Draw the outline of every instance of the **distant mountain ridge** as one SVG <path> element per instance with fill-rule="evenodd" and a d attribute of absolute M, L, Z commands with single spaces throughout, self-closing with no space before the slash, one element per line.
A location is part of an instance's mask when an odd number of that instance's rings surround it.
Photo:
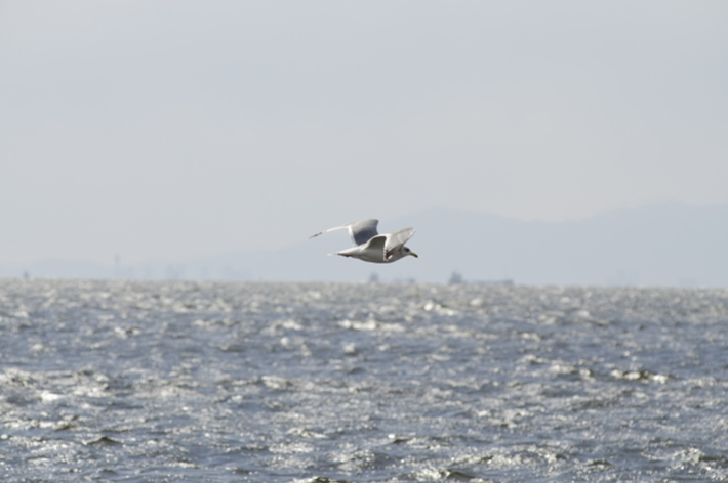
<path fill-rule="evenodd" d="M 377 265 L 325 255 L 351 245 L 345 230 L 301 242 L 280 250 L 248 252 L 172 263 L 151 263 L 115 268 L 92 263 L 52 260 L 26 265 L 0 265 L 0 276 L 20 277 L 26 272 L 31 276 L 93 278 L 170 278 L 195 279 L 365 281 L 374 274 L 381 281 L 411 280 L 431 282 L 446 282 L 455 271 L 466 281 L 513 279 L 517 283 L 533 284 L 728 287 L 728 206 L 691 207 L 676 201 L 642 208 L 620 210 L 577 221 L 553 222 L 523 221 L 492 215 L 442 208 L 434 208 L 397 219 L 380 221 L 380 232 L 412 225 L 418 230 L 408 245 L 420 255 L 420 259 L 408 258 L 391 265 Z"/>

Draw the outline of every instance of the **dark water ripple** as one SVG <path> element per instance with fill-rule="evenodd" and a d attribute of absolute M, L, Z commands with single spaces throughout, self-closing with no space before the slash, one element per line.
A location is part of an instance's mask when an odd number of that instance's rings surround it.
<path fill-rule="evenodd" d="M 142 482 L 193 481 L 327 482 L 430 481 L 728 481 L 728 291 L 534 287 L 394 285 L 5 280 L 0 281 L 0 472 L 3 481 L 119 481 Z"/>

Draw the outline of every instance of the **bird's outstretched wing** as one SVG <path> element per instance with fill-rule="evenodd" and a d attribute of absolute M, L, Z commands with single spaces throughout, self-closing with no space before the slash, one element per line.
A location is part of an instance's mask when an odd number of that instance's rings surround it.
<path fill-rule="evenodd" d="M 366 250 L 376 254 L 377 259 L 381 262 L 386 260 L 386 235 L 376 235 L 368 240 L 366 246 Z"/>
<path fill-rule="evenodd" d="M 352 223 L 349 227 L 350 234 L 355 245 L 360 246 L 365 244 L 372 238 L 378 235 L 377 228 L 378 220 L 374 219 L 368 219 Z"/>
<path fill-rule="evenodd" d="M 310 238 L 312 238 L 331 231 L 344 228 L 348 228 L 355 246 L 360 246 L 365 244 L 374 236 L 378 235 L 377 228 L 378 220 L 374 219 L 368 219 L 327 229 L 311 236 Z"/>
<path fill-rule="evenodd" d="M 403 245 L 410 239 L 416 230 L 413 228 L 406 228 L 391 233 L 387 235 L 386 248 L 385 246 L 386 253 L 390 253 L 397 249 Z"/>

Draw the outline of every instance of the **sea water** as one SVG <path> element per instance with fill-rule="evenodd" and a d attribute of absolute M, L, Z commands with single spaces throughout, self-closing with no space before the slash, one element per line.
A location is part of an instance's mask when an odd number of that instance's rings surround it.
<path fill-rule="evenodd" d="M 178 282 L 21 280 L 0 280 L 0 480 L 13 482 L 114 481 L 141 482 L 201 481 L 216 482 L 559 481 L 724 481 L 728 479 L 728 291 L 474 285 Z"/>

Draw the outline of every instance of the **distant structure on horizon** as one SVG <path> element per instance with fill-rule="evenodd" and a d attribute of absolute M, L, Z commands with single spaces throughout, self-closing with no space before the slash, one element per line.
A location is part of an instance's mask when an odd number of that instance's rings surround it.
<path fill-rule="evenodd" d="M 460 284 L 490 285 L 511 286 L 515 285 L 514 279 L 487 280 L 468 280 L 464 279 L 460 273 L 456 271 L 453 271 L 450 276 L 447 282 L 449 285 Z"/>

